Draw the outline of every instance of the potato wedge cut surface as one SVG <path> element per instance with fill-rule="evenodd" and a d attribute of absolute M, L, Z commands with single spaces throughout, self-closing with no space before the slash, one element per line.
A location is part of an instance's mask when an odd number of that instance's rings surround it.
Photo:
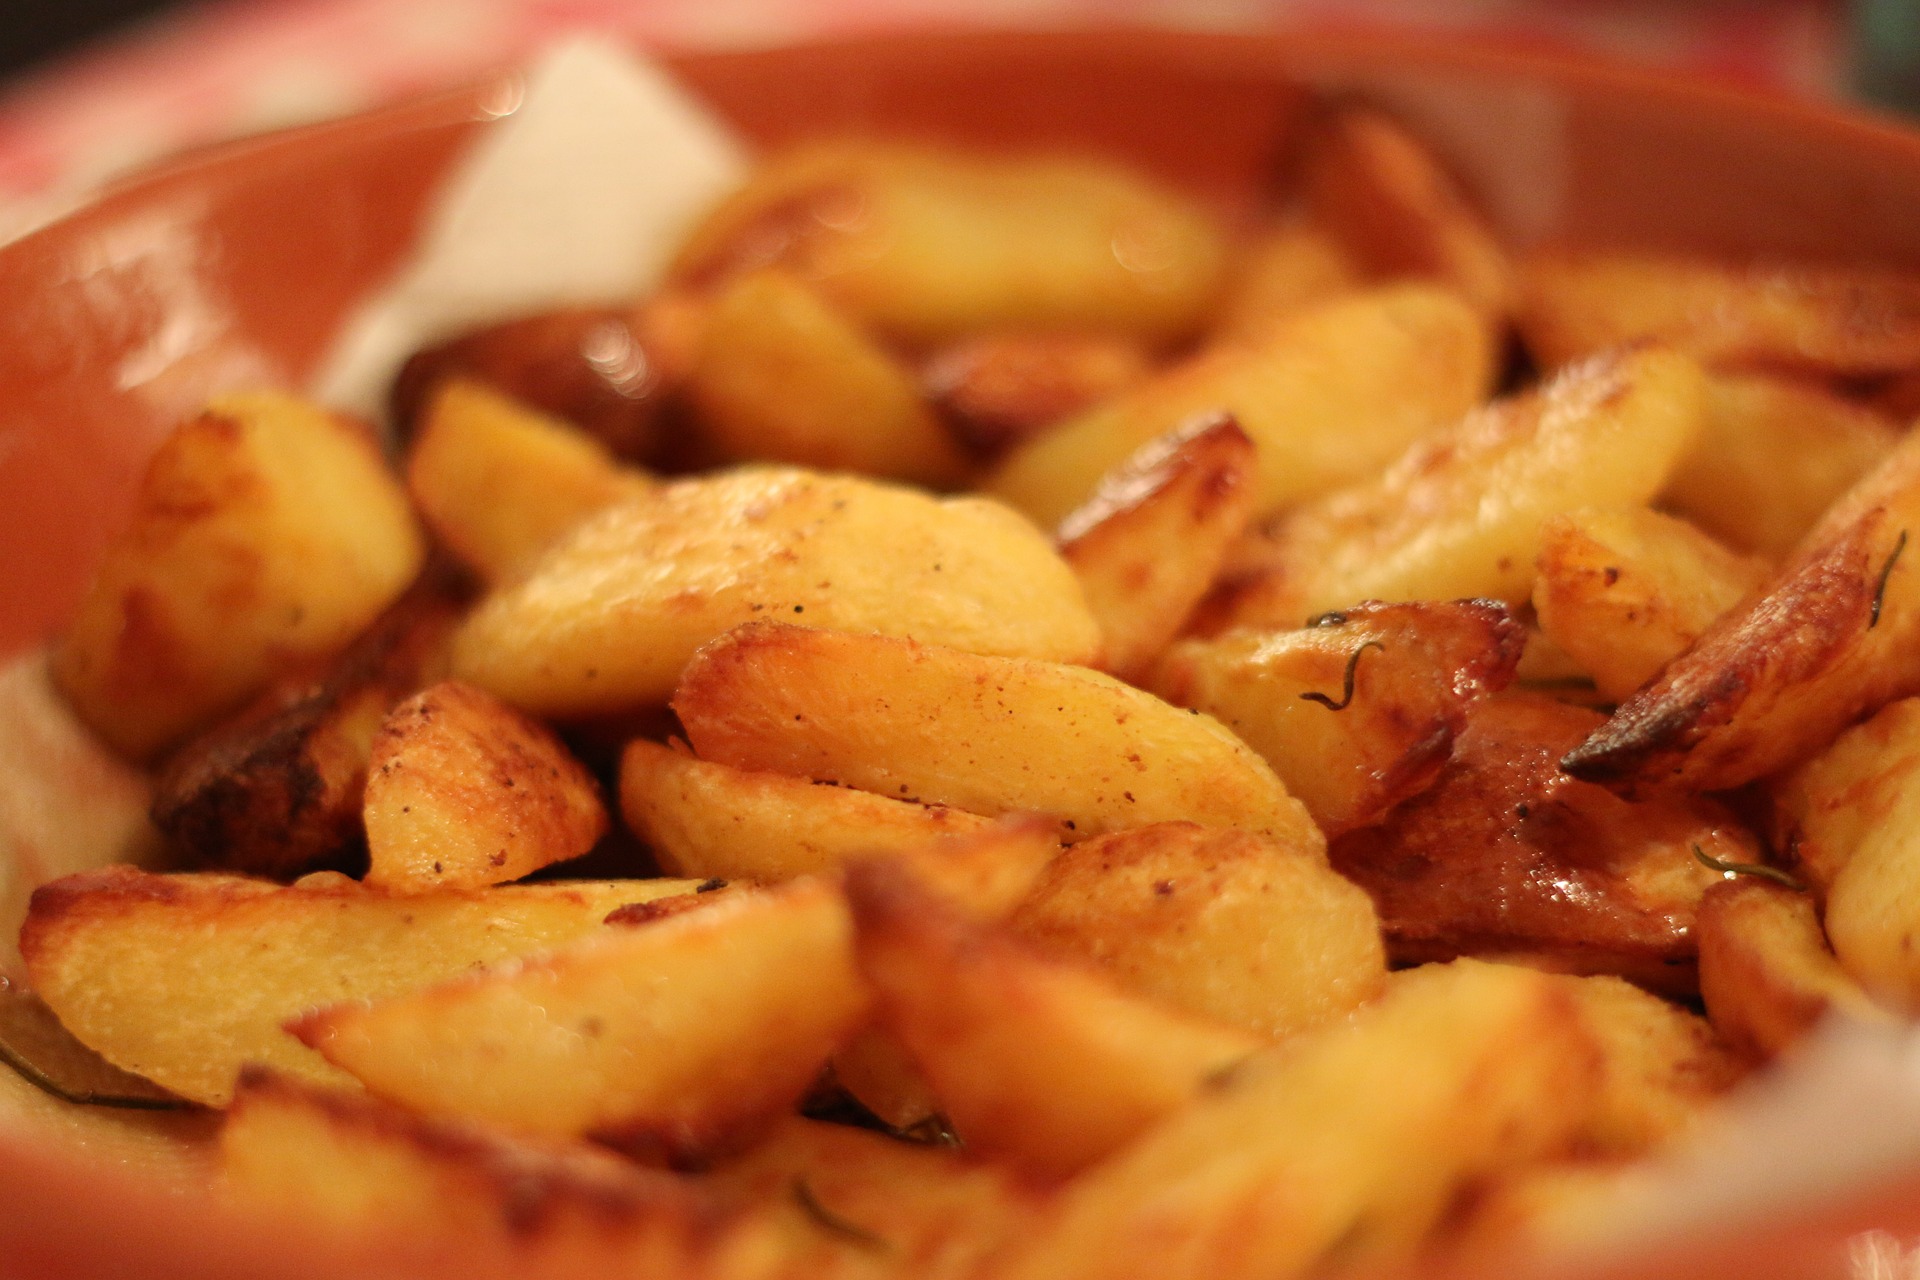
<path fill-rule="evenodd" d="M 241 1064 L 255 1061 L 309 1079 L 344 1083 L 344 1077 L 280 1029 L 282 1023 L 325 1003 L 390 996 L 601 931 L 604 917 L 622 905 L 691 892 L 695 883 L 677 880 L 562 882 L 420 896 L 394 896 L 327 873 L 287 887 L 229 875 L 158 875 L 116 868 L 60 880 L 37 891 L 21 940 L 33 988 L 74 1034 L 109 1060 L 198 1102 L 224 1106 Z"/>
<path fill-rule="evenodd" d="M 926 1075 L 956 1131 L 970 1149 L 1000 1157 L 1043 1177 L 1065 1177 L 1101 1158 L 1200 1094 L 1210 1078 L 1253 1054 L 1263 1042 L 1248 1034 L 1165 1009 L 1123 991 L 1099 973 L 1038 955 L 990 927 L 972 924 L 898 863 L 872 860 L 850 868 L 846 888 L 856 924 L 856 949 L 862 973 L 875 989 L 881 1024 L 894 1032 Z"/>
<path fill-rule="evenodd" d="M 1226 584 L 1207 614 L 1212 631 L 1235 625 L 1298 627 L 1309 617 L 1366 600 L 1489 598 L 1520 605 L 1531 593 L 1542 524 L 1554 514 L 1587 505 L 1631 505 L 1651 501 L 1699 428 L 1705 382 L 1699 367 L 1688 358 L 1656 348 L 1611 353 L 1572 367 L 1537 389 L 1494 404 L 1417 442 L 1378 478 L 1303 506 L 1281 520 L 1252 556 L 1254 566 Z"/>
<path fill-rule="evenodd" d="M 294 1034 L 381 1096 L 427 1114 L 490 1121 L 518 1132 L 555 1137 L 594 1135 L 638 1150 L 688 1156 L 726 1143 L 796 1102 L 835 1048 L 859 1027 L 869 1006 L 853 966 L 850 920 L 837 888 L 806 880 L 777 889 L 742 893 L 628 929 L 619 929 L 520 963 L 370 1004 L 334 1005 L 293 1023 Z"/>
<path fill-rule="evenodd" d="M 772 770 L 924 803 L 949 804 L 980 814 L 1039 813 L 1065 819 L 1076 839 L 1159 820 L 1184 819 L 1266 833 L 1317 849 L 1323 841 L 1304 809 L 1257 756 L 1211 718 L 1176 708 L 1100 673 L 1059 664 L 976 655 L 906 640 L 761 623 L 738 629 L 700 651 L 672 703 L 698 755 L 739 768 Z"/>
<path fill-rule="evenodd" d="M 532 577 L 483 601 L 456 639 L 453 673 L 534 714 L 575 717 L 663 705 L 696 648 L 732 626 L 760 617 L 781 617 L 823 627 L 882 631 L 979 652 L 1084 662 L 1098 649 L 1098 631 L 1072 573 L 1036 528 L 999 504 L 976 498 L 941 499 L 860 479 L 779 468 L 752 468 L 666 485 L 653 495 L 603 512 L 557 546 Z"/>
<path fill-rule="evenodd" d="M 587 853 L 610 826 L 597 781 L 549 729 L 470 685 L 445 680 L 401 703 L 389 714 L 372 742 L 364 810 L 369 859 L 366 884 L 402 893 L 480 887 L 519 879 L 542 867 Z"/>

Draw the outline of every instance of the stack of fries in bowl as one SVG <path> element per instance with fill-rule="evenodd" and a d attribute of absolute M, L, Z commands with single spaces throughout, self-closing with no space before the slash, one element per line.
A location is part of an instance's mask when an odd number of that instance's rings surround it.
<path fill-rule="evenodd" d="M 1275 1276 L 1605 1266 L 1626 1191 L 1770 1075 L 1839 1033 L 1897 1039 L 1920 994 L 1920 857 L 1907 826 L 1920 775 L 1920 445 L 1905 430 L 1920 401 L 1920 142 L 1881 126 L 1580 64 L 1362 40 L 1109 35 L 927 38 L 674 60 L 676 74 L 756 148 L 739 179 L 691 212 L 634 296 L 555 301 L 436 332 L 376 385 L 390 439 L 309 386 L 351 312 L 406 260 L 461 149 L 514 122 L 476 123 L 487 88 L 207 155 L 138 180 L 0 254 L 24 449 L 0 476 L 31 571 L 7 605 L 11 643 L 51 642 L 7 672 L 5 963 L 0 1242 L 74 1274 L 167 1261 L 184 1274 Z M 1905 1191 L 1893 1165 L 1821 1202 L 1631 1257 L 1639 1273 L 1809 1274 Z M 73 1204 L 111 1193 L 124 1216 L 101 1232 Z"/>

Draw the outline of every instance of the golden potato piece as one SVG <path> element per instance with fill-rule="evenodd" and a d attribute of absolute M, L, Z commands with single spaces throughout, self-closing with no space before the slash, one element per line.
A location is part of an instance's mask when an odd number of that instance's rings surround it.
<path fill-rule="evenodd" d="M 1579 1143 L 1583 1156 L 1639 1157 L 1681 1133 L 1744 1074 L 1746 1064 L 1728 1048 L 1705 1019 L 1619 978 L 1610 976 L 1563 977 L 1584 1025 L 1600 1048 L 1602 1079 Z"/>
<path fill-rule="evenodd" d="M 1476 705 L 1435 785 L 1394 809 L 1383 823 L 1349 832 L 1330 846 L 1332 864 L 1375 898 L 1393 959 L 1404 964 L 1467 954 L 1512 958 L 1572 973 L 1615 973 L 1656 990 L 1687 996 L 1695 987 L 1693 920 L 1701 894 L 1719 875 L 1695 857 L 1695 848 L 1723 862 L 1758 862 L 1758 844 L 1723 805 L 1702 797 L 1659 798 L 1636 804 L 1560 773 L 1557 760 L 1601 719 L 1598 713 L 1528 694 L 1508 693 Z"/>
<path fill-rule="evenodd" d="M 330 1006 L 289 1023 L 291 1033 L 382 1097 L 426 1114 L 483 1120 L 520 1132 L 556 1137 L 589 1135 L 633 1149 L 686 1157 L 728 1145 L 797 1101 L 837 1047 L 863 1023 L 870 1000 L 853 968 L 850 919 L 838 890 L 817 880 L 731 895 L 709 905 L 564 946 L 544 955 L 375 1002 Z"/>
<path fill-rule="evenodd" d="M 898 1036 L 933 1087 L 945 1114 L 969 1149 L 1010 1162 L 1041 1177 L 1064 1178 L 1110 1153 L 1202 1092 L 1210 1078 L 1250 1056 L 1262 1042 L 1247 1034 L 1169 1011 L 1123 992 L 1096 973 L 1034 954 L 989 927 L 974 924 L 894 862 L 862 862 L 849 869 L 846 888 L 854 916 L 859 967 L 876 992 L 881 1024 Z"/>
<path fill-rule="evenodd" d="M 1070 570 L 1036 528 L 999 504 L 976 498 L 943 499 L 862 479 L 758 467 L 678 482 L 594 517 L 555 548 L 532 577 L 485 599 L 455 640 L 454 674 L 538 715 L 581 716 L 663 705 L 694 650 L 728 629 L 758 617 L 787 617 L 813 626 L 883 632 L 978 652 L 1080 662 L 1096 652 L 1099 632 Z"/>
<path fill-rule="evenodd" d="M 1920 579 L 1905 544 L 1920 531 L 1920 436 L 1914 436 L 1840 500 L 1763 590 L 1720 619 L 1652 682 L 1633 695 L 1563 762 L 1568 772 L 1631 795 L 1656 789 L 1711 791 L 1734 788 L 1804 760 L 1831 741 L 1841 728 L 1894 698 L 1920 691 Z"/>
<path fill-rule="evenodd" d="M 835 1083 L 890 1130 L 899 1135 L 946 1123 L 939 1117 L 940 1101 L 898 1038 L 876 1024 L 862 1031 L 833 1056 L 831 1066 Z"/>
<path fill-rule="evenodd" d="M 420 430 L 419 419 L 440 388 L 451 381 L 475 382 L 533 410 L 570 422 L 617 457 L 642 463 L 658 462 L 667 453 L 667 406 L 678 381 L 673 361 L 654 335 L 650 309 L 595 307 L 562 309 L 521 317 L 474 330 L 416 353 L 401 370 L 390 395 L 393 418 L 408 437 Z"/>
<path fill-rule="evenodd" d="M 672 269 L 675 279 L 698 286 L 757 266 L 778 265 L 793 271 L 853 317 L 891 336 L 917 343 L 939 342 L 986 329 L 1090 329 L 1127 334 L 1155 342 L 1183 338 L 1196 330 L 1219 287 L 1226 262 L 1225 235 L 1212 217 L 1189 200 L 1120 165 L 1091 157 L 982 155 L 896 143 L 828 141 L 778 155 L 695 228 Z"/>
<path fill-rule="evenodd" d="M 1075 1276 L 1095 1280 L 1146 1275 L 1181 1280 L 1228 1276 L 1295 1277 L 1334 1257 L 1356 1269 L 1407 1261 L 1465 1185 L 1563 1149 L 1588 1121 L 1598 1081 L 1599 1057 L 1569 995 L 1551 977 L 1513 967 L 1460 962 L 1411 975 L 1351 1020 L 1260 1055 L 1235 1072 L 1215 1094 L 1175 1115 L 1064 1191 L 1056 1216 L 1032 1234 L 1001 1274 L 1020 1280 Z"/>
<path fill-rule="evenodd" d="M 1654 253 L 1549 249 L 1521 264 L 1516 322 L 1528 348 L 1544 367 L 1555 367 L 1621 343 L 1653 338 L 1720 368 L 1770 368 L 1819 374 L 1862 375 L 1897 372 L 1920 364 L 1920 280 L 1889 271 L 1767 263 L 1739 265 Z"/>
<path fill-rule="evenodd" d="M 908 802 L 779 773 L 738 769 L 695 758 L 690 752 L 641 739 L 629 744 L 621 760 L 620 799 L 626 821 L 669 873 L 691 877 L 775 881 L 832 870 L 856 855 L 901 851 L 951 836 L 990 829 L 992 820 L 962 810 Z"/>
<path fill-rule="evenodd" d="M 1041 1198 L 1010 1171 L 951 1150 L 895 1140 L 870 1131 L 794 1117 L 781 1122 L 757 1147 L 699 1177 L 701 1189 L 713 1192 L 730 1210 L 771 1214 L 785 1244 L 775 1275 L 798 1278 L 844 1274 L 829 1268 L 853 1255 L 856 1276 L 962 1277 L 992 1274 L 979 1268 L 1010 1240 L 1032 1227 Z"/>
<path fill-rule="evenodd" d="M 1176 705 L 1194 707 L 1219 719 L 1264 757 L 1329 837 L 1370 822 L 1430 784 L 1444 765 L 1472 704 L 1512 682 L 1526 634 L 1504 605 L 1486 601 L 1366 603 L 1320 617 L 1307 629 L 1287 631 L 1238 630 L 1214 638 L 1183 641 L 1166 653 L 1149 686 Z"/>
<path fill-rule="evenodd" d="M 619 466 L 601 444 L 578 429 L 514 401 L 478 383 L 460 377 L 441 384 L 425 403 L 406 462 L 406 488 L 438 540 L 461 562 L 490 584 L 521 578 L 547 548 L 590 515 L 622 499 L 645 493 L 653 483 L 641 472 Z"/>
<path fill-rule="evenodd" d="M 1428 150 L 1385 112 L 1369 107 L 1347 107 L 1331 112 L 1311 135 L 1303 179 L 1307 203 L 1314 217 L 1371 276 L 1429 278 L 1448 285 L 1491 316 L 1504 315 L 1514 294 L 1513 269 L 1496 236 L 1455 180 Z"/>
<path fill-rule="evenodd" d="M 169 760 L 158 782 L 152 806 L 153 820 L 191 864 L 287 878 L 320 868 L 344 869 L 361 854 L 364 788 L 373 740 L 382 720 L 395 704 L 443 672 L 458 613 L 451 600 L 430 586 L 415 588 L 397 602 L 316 681 L 283 682 L 247 712 L 186 743 Z"/>
<path fill-rule="evenodd" d="M 1261 230 L 1238 253 L 1210 340 L 1218 344 L 1257 343 L 1270 329 L 1303 311 L 1359 291 L 1365 287 L 1360 268 L 1338 241 L 1323 228 L 1304 218 L 1289 218 Z"/>
<path fill-rule="evenodd" d="M 1201 419 L 1146 444 L 1104 478 L 1087 503 L 1067 515 L 1057 531 L 1062 554 L 1077 575 L 1103 634 L 1103 667 L 1121 678 L 1135 683 L 1176 634 L 1211 585 L 1232 542 L 1244 531 L 1253 509 L 1252 471 L 1256 462 L 1254 444 L 1231 418 Z"/>
<path fill-rule="evenodd" d="M 1098 672 L 1051 663 L 984 656 L 890 637 L 821 631 L 761 622 L 737 629 L 702 650 L 690 664 L 672 703 L 700 757 L 740 768 L 771 770 L 923 803 L 952 805 L 979 814 L 1040 813 L 1063 819 L 1076 839 L 1172 818 L 1261 832 L 1317 849 L 1322 839 L 1308 816 L 1258 757 L 1209 717 L 1179 710 Z"/>
<path fill-rule="evenodd" d="M 1778 560 L 1789 554 L 1837 498 L 1881 462 L 1901 437 L 1893 422 L 1868 408 L 1842 398 L 1808 381 L 1761 374 L 1718 373 L 1709 378 L 1706 414 L 1700 436 L 1673 472 L 1662 495 L 1662 503 L 1730 545 Z"/>
<path fill-rule="evenodd" d="M 457 681 L 443 681 L 399 704 L 386 718 L 372 742 L 363 810 L 370 864 L 365 883 L 399 893 L 431 892 L 443 888 L 475 888 L 519 879 L 545 866 L 585 854 L 607 831 L 609 822 L 597 782 L 550 730 L 482 691 Z"/>
<path fill-rule="evenodd" d="M 1697 924 L 1701 996 L 1714 1025 L 1728 1042 L 1757 1057 L 1771 1057 L 1788 1049 L 1831 1013 L 1840 1012 L 1856 1020 L 1890 1022 L 1843 969 L 1830 950 L 1811 896 L 1783 885 L 1747 876 L 1737 876 L 1710 888 L 1702 901 Z"/>
<path fill-rule="evenodd" d="M 404 496 L 365 428 L 283 394 L 224 396 L 170 434 L 146 465 L 130 525 L 114 541 L 66 633 L 55 644 L 52 668 L 56 684 L 85 723 L 118 751 L 144 759 L 243 703 L 277 675 L 340 650 L 392 602 L 418 573 L 426 551 Z"/>
<path fill-rule="evenodd" d="M 1864 722 L 1845 731 L 1817 756 L 1771 783 L 1773 845 L 1786 853 L 1797 873 L 1818 896 L 1824 896 L 1857 848 L 1891 826 L 1911 780 L 1920 774 L 1920 699 L 1910 698 L 1890 703 Z"/>
<path fill-rule="evenodd" d="M 923 390 L 957 438 L 978 458 L 992 458 L 1063 420 L 1140 383 L 1152 371 L 1148 354 L 1139 342 L 1115 335 L 1086 332 L 1036 331 L 1001 331 L 977 335 L 931 354 L 921 372 Z"/>
<path fill-rule="evenodd" d="M 256 1067 L 245 1071 L 219 1137 L 221 1192 L 250 1209 L 319 1222 L 336 1231 L 447 1244 L 458 1242 L 525 1267 L 620 1263 L 640 1274 L 691 1275 L 719 1215 L 711 1199 L 668 1173 L 644 1169 L 587 1144 L 538 1144 L 467 1125 L 422 1118 L 355 1092 L 319 1088 Z"/>
<path fill-rule="evenodd" d="M 1591 676 L 1601 697 L 1620 702 L 1661 670 L 1721 616 L 1770 575 L 1766 561 L 1738 555 L 1684 521 L 1643 508 L 1589 508 L 1550 518 L 1542 527 L 1533 602 L 1541 630 Z"/>
<path fill-rule="evenodd" d="M 1423 284 L 1375 289 L 1301 312 L 1250 343 L 1224 346 L 1164 371 L 1133 390 L 1060 425 L 1012 452 L 989 480 L 986 489 L 1046 524 L 1053 524 L 1087 499 L 1103 476 L 1145 443 L 1199 416 L 1230 413 L 1258 447 L 1256 512 L 1264 515 L 1371 476 L 1419 437 L 1479 404 L 1491 386 L 1495 353 L 1490 327 L 1467 304 L 1450 292 Z"/>
<path fill-rule="evenodd" d="M 793 275 L 764 270 L 726 284 L 714 301 L 685 390 L 707 436 L 728 458 L 765 460 L 900 479 L 933 486 L 953 485 L 964 477 L 968 465 L 957 444 L 933 412 L 909 370 Z"/>
<path fill-rule="evenodd" d="M 1317 848 L 1290 846 L 1243 832 L 1209 829 L 1188 823 L 1163 823 L 1082 841 L 1056 858 L 1008 922 L 1020 937 L 1048 954 L 1092 962 L 1126 989 L 1173 1008 L 1269 1039 L 1279 1039 L 1332 1022 L 1380 994 L 1388 977 L 1379 921 L 1368 895 L 1327 867 Z"/>
<path fill-rule="evenodd" d="M 281 1030 L 281 1023 L 326 1002 L 389 996 L 599 932 L 605 916 L 620 905 L 690 892 L 694 882 L 669 880 L 554 883 L 412 896 L 392 895 L 325 872 L 287 887 L 225 874 L 155 875 L 123 867 L 59 880 L 38 890 L 20 939 L 33 988 L 77 1037 L 115 1064 L 203 1104 L 225 1105 L 241 1064 L 256 1061 L 308 1079 L 343 1083 L 346 1078 Z"/>
<path fill-rule="evenodd" d="M 1279 521 L 1254 558 L 1258 564 L 1227 583 L 1208 613 L 1209 626 L 1294 626 L 1313 615 L 1368 599 L 1401 600 L 1481 597 L 1522 604 L 1531 592 L 1542 523 L 1555 514 L 1582 506 L 1642 504 L 1652 499 L 1698 429 L 1705 380 L 1692 360 L 1657 348 L 1613 353 L 1565 370 L 1547 384 L 1469 415 L 1455 426 L 1426 435 L 1379 477 L 1301 507 Z"/>

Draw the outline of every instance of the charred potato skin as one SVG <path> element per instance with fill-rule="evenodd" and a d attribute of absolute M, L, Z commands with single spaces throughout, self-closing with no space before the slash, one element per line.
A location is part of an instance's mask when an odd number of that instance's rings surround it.
<path fill-rule="evenodd" d="M 170 758 L 157 783 L 151 818 L 192 864 L 287 879 L 317 869 L 351 869 L 361 841 L 360 810 L 373 731 L 391 708 L 442 669 L 459 608 L 451 597 L 430 588 L 404 596 L 317 683 L 292 686 L 270 695 L 252 711 L 188 743 Z"/>

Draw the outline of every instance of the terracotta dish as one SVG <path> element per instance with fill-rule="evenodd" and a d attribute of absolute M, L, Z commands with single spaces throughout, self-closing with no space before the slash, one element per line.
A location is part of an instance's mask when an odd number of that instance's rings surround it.
<path fill-rule="evenodd" d="M 890 36 L 825 46 L 670 58 L 686 80 L 753 139 L 769 144 L 824 131 L 856 129 L 982 143 L 1060 144 L 1118 153 L 1234 207 L 1252 208 L 1284 163 L 1310 90 L 1359 93 L 1392 106 L 1458 170 L 1504 232 L 1519 244 L 1555 239 L 1779 254 L 1920 268 L 1920 134 L 1832 109 L 1533 52 L 1368 36 L 1237 36 L 1111 31 L 1055 35 Z M 351 119 L 210 149 L 126 181 L 0 254 L 0 658 L 43 642 L 73 606 L 157 436 L 210 392 L 235 381 L 304 380 L 345 312 L 403 255 L 435 180 L 484 122 L 497 85 L 482 85 Z M 241 1221 L 215 1206 L 164 1192 L 123 1170 L 0 1132 L 0 1276 L 485 1275 L 501 1265 L 464 1257 L 350 1257 L 286 1224 Z M 1889 1183 L 1654 1259 L 1634 1259 L 1617 1273 L 1643 1277 L 1844 1275 L 1845 1236 L 1871 1226 L 1920 1234 L 1920 1179 Z"/>

